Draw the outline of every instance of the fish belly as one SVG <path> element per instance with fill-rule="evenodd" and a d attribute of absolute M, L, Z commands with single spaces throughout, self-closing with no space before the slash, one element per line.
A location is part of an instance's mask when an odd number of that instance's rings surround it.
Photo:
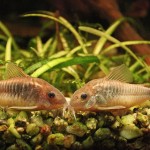
<path fill-rule="evenodd" d="M 27 102 L 26 102 L 22 99 L 18 97 L 16 97 L 6 93 L 1 93 L 0 96 L 0 105 L 1 107 L 5 107 L 20 106 L 28 106 Z"/>

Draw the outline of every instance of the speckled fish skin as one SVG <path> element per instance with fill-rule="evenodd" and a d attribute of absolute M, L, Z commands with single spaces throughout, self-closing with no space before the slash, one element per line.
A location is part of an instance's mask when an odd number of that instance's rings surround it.
<path fill-rule="evenodd" d="M 5 80 L 0 81 L 0 106 L 3 107 L 11 108 L 16 109 L 39 110 L 44 109 L 48 110 L 55 109 L 63 107 L 63 106 L 66 102 L 65 98 L 61 92 L 53 86 L 51 85 L 47 82 L 43 80 L 38 78 L 34 78 L 26 75 L 27 76 L 21 77 L 15 77 Z"/>
<path fill-rule="evenodd" d="M 120 74 L 119 78 L 114 77 L 116 76 L 109 75 L 109 77 L 106 76 L 105 78 L 101 79 L 96 79 L 91 81 L 86 84 L 81 88 L 74 93 L 71 99 L 70 105 L 75 109 L 73 110 L 91 110 L 95 111 L 102 110 L 116 110 L 129 108 L 133 106 L 138 105 L 149 99 L 150 99 L 150 88 L 146 87 L 142 85 L 134 84 L 127 83 L 119 81 L 120 80 L 125 80 L 124 76 Z M 113 80 L 116 78 L 117 80 Z"/>
<path fill-rule="evenodd" d="M 71 106 L 75 108 L 73 109 L 84 110 L 94 110 L 98 109 L 105 110 L 108 108 L 109 109 L 120 109 L 132 107 L 132 106 L 137 105 L 145 101 L 146 100 L 150 99 L 150 89 L 146 87 L 138 85 L 131 84 L 119 82 L 120 81 L 114 81 L 116 80 L 109 81 L 98 79 L 99 80 L 95 80 L 91 81 L 84 86 L 80 89 L 75 92 L 71 99 Z M 86 99 L 82 99 L 81 96 L 83 94 L 87 94 L 87 98 Z"/>

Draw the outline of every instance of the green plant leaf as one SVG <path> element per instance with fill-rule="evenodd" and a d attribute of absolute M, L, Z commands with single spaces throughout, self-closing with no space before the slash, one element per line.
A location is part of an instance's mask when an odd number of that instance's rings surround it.
<path fill-rule="evenodd" d="M 62 69 L 64 71 L 68 73 L 74 77 L 76 81 L 77 80 L 80 80 L 80 78 L 77 72 L 70 66 L 67 67 Z"/>
<path fill-rule="evenodd" d="M 99 63 L 99 58 L 95 56 L 87 56 L 83 57 L 77 57 L 71 58 L 73 57 L 67 57 L 57 58 L 47 62 L 47 63 L 43 65 L 35 71 L 33 72 L 31 76 L 33 77 L 37 77 L 44 73 L 45 72 L 49 70 L 58 69 L 66 67 L 73 65 L 82 64 L 86 63 L 86 64 L 90 63 L 95 62 Z"/>
<path fill-rule="evenodd" d="M 39 76 L 48 70 L 61 63 L 71 59 L 72 58 L 68 58 L 64 57 L 63 58 L 59 58 L 49 61 L 45 64 L 39 68 L 34 72 L 33 72 L 31 76 L 34 77 L 38 77 Z"/>
<path fill-rule="evenodd" d="M 84 64 L 95 63 L 93 62 L 99 63 L 100 61 L 98 57 L 96 56 L 81 56 L 77 57 L 74 57 L 67 61 L 60 64 L 59 64 L 52 69 L 60 68 L 59 69 L 64 67 L 80 64 Z"/>
<path fill-rule="evenodd" d="M 101 37 L 97 42 L 97 43 L 93 51 L 94 54 L 97 55 L 100 53 L 104 46 L 107 40 L 107 38 L 105 37 Z M 126 20 L 125 18 L 123 18 L 116 20 L 105 32 L 106 34 L 111 35 L 122 22 Z"/>
<path fill-rule="evenodd" d="M 123 41 L 125 42 L 121 42 L 122 47 L 123 46 L 133 45 L 144 44 L 150 44 L 150 41 Z M 120 42 L 119 44 L 118 42 L 117 44 L 113 44 L 108 47 L 104 49 L 103 50 L 101 53 L 102 54 L 106 53 L 111 50 L 115 48 L 120 47 Z"/>
<path fill-rule="evenodd" d="M 44 55 L 45 55 L 47 51 L 48 51 L 51 44 L 53 40 L 53 38 L 51 38 L 47 40 L 45 44 L 43 44 L 43 51 Z"/>
<path fill-rule="evenodd" d="M 43 44 L 41 39 L 38 35 L 36 38 L 37 45 L 36 43 L 37 47 L 37 53 L 39 57 L 43 57 L 44 55 L 43 48 Z"/>
<path fill-rule="evenodd" d="M 47 59 L 45 59 L 39 62 L 35 63 L 26 69 L 25 70 L 26 73 L 29 74 L 31 73 L 42 66 L 43 65 L 50 61 L 52 61 L 54 59 L 65 56 L 68 52 L 64 51 L 61 51 L 57 53 L 52 55 L 52 56 Z"/>
<path fill-rule="evenodd" d="M 120 44 L 120 48 L 121 47 L 127 52 L 136 60 L 138 61 L 141 66 L 146 68 L 147 72 L 150 73 L 150 68 L 140 59 L 131 51 L 131 49 L 124 45 L 122 45 L 122 42 L 121 42 L 115 38 L 111 36 L 106 33 L 92 28 L 83 26 L 80 26 L 79 29 L 86 32 L 99 36 L 105 37 L 106 38 L 110 41 L 116 44 Z"/>
<path fill-rule="evenodd" d="M 81 46 L 85 54 L 86 52 L 87 54 L 87 51 L 84 45 L 84 41 L 83 43 L 82 38 L 80 35 L 76 30 L 71 24 L 72 23 L 70 23 L 64 18 L 60 16 L 59 17 L 55 17 L 54 13 L 53 13 L 46 11 L 36 11 L 38 12 L 34 12 L 29 14 L 21 15 L 24 17 L 32 17 L 30 16 L 38 17 L 42 17 L 50 19 L 58 22 L 64 26 L 69 30 L 72 32 L 72 33 L 76 38 L 78 42 Z"/>
<path fill-rule="evenodd" d="M 4 33 L 5 35 L 12 39 L 12 43 L 15 49 L 18 50 L 18 46 L 15 41 L 12 35 L 4 24 L 0 21 L 0 28 Z"/>
<path fill-rule="evenodd" d="M 12 38 L 10 37 L 7 42 L 6 46 L 5 57 L 5 61 L 11 61 L 11 50 L 12 42 Z"/>

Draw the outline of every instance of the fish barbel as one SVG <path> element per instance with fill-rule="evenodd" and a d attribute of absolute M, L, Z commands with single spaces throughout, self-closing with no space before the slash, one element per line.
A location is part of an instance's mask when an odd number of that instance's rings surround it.
<path fill-rule="evenodd" d="M 112 70 L 107 76 L 101 79 L 95 79 L 91 81 L 86 84 L 81 88 L 75 92 L 71 98 L 70 105 L 75 109 L 73 110 L 89 111 L 87 110 L 96 111 L 102 110 L 106 111 L 117 110 L 126 109 L 136 105 L 138 105 L 144 102 L 145 101 L 150 99 L 150 88 L 146 87 L 143 85 L 134 84 L 130 84 L 133 80 L 132 75 L 128 68 L 124 65 L 121 65 Z"/>
<path fill-rule="evenodd" d="M 43 80 L 38 78 L 34 78 L 29 76 L 20 68 L 13 63 L 12 64 L 11 62 L 7 64 L 6 73 L 6 80 L 4 80 L 0 81 L 0 105 L 1 107 L 5 107 L 13 109 L 17 109 L 24 110 L 22 109 L 29 110 L 48 110 L 55 109 L 63 107 L 66 102 L 65 98 L 61 92 L 53 86 L 51 85 L 47 82 Z"/>

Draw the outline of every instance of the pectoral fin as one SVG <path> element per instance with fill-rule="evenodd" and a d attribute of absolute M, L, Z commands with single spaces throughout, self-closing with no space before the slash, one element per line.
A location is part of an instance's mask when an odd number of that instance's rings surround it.
<path fill-rule="evenodd" d="M 105 107 L 97 107 L 98 110 L 114 110 L 125 109 L 127 107 L 123 106 L 112 106 L 108 107 L 104 106 Z"/>
<path fill-rule="evenodd" d="M 96 104 L 96 100 L 95 96 L 92 96 L 85 105 L 86 108 L 88 109 L 92 107 Z"/>
<path fill-rule="evenodd" d="M 29 106 L 23 107 L 19 106 L 16 106 L 12 107 L 7 108 L 9 109 L 22 110 L 35 110 L 39 107 L 35 106 Z"/>

